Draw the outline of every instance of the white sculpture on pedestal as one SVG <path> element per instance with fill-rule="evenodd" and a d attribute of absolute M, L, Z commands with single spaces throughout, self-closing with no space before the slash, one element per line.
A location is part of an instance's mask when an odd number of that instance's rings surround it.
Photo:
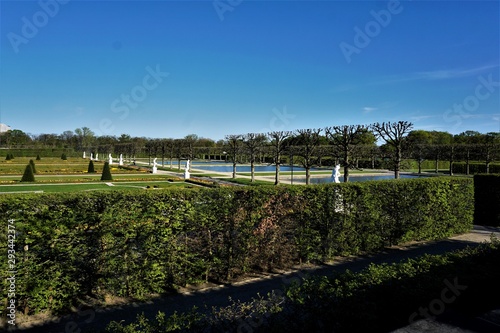
<path fill-rule="evenodd" d="M 95 156 L 95 160 L 98 161 L 98 153 L 96 153 Z"/>
<path fill-rule="evenodd" d="M 337 164 L 334 169 L 332 173 L 332 178 L 333 178 L 335 183 L 340 183 L 339 178 L 341 175 L 339 171 L 340 170 L 340 166 L 341 165 Z"/>
<path fill-rule="evenodd" d="M 112 165 L 113 161 L 113 159 L 111 153 L 108 155 L 108 159 L 109 165 Z"/>
<path fill-rule="evenodd" d="M 120 154 L 119 161 L 119 165 L 122 166 L 123 164 L 123 156 L 124 155 Z"/>
<path fill-rule="evenodd" d="M 93 153 L 91 153 L 90 157 L 90 161 L 91 160 L 95 159 L 93 157 Z"/>
<path fill-rule="evenodd" d="M 190 174 L 189 170 L 190 168 L 190 160 L 188 159 L 186 163 L 186 165 L 184 173 L 184 179 L 190 179 Z"/>
<path fill-rule="evenodd" d="M 155 157 L 153 161 L 153 166 L 152 173 L 155 174 L 157 173 L 157 158 Z"/>
<path fill-rule="evenodd" d="M 84 160 L 86 157 L 86 152 L 84 150 L 83 155 Z"/>

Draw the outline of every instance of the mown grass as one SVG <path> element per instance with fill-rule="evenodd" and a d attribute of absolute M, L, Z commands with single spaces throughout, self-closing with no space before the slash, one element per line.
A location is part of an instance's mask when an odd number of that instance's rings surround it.
<path fill-rule="evenodd" d="M 150 189 L 158 189 L 176 187 L 187 187 L 188 184 L 181 182 L 155 181 L 149 182 L 118 182 L 112 181 L 113 186 L 110 186 L 103 182 L 101 183 L 80 183 L 66 184 L 68 183 L 60 184 L 40 184 L 32 183 L 20 185 L 0 185 L 0 193 L 32 192 L 38 191 L 49 192 L 72 192 L 96 190 L 141 190 Z"/>

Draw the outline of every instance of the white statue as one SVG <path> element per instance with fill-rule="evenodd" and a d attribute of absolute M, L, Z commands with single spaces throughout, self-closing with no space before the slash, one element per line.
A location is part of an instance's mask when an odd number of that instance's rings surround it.
<path fill-rule="evenodd" d="M 153 161 L 153 166 L 152 173 L 155 174 L 157 173 L 157 158 L 155 157 Z"/>
<path fill-rule="evenodd" d="M 90 160 L 93 160 L 93 153 L 91 153 L 90 158 Z"/>
<path fill-rule="evenodd" d="M 122 166 L 123 164 L 123 156 L 124 155 L 120 154 L 119 161 L 119 165 Z"/>
<path fill-rule="evenodd" d="M 86 152 L 84 150 L 83 155 L 84 160 L 86 157 Z"/>
<path fill-rule="evenodd" d="M 335 183 L 340 183 L 339 178 L 341 175 L 339 171 L 340 170 L 340 166 L 341 165 L 337 164 L 332 172 L 332 178 L 333 178 Z"/>
<path fill-rule="evenodd" d="M 98 153 L 96 153 L 95 156 L 95 160 L 98 161 Z"/>
<path fill-rule="evenodd" d="M 184 173 L 184 179 L 190 179 L 190 174 L 189 170 L 190 168 L 190 160 L 188 159 L 186 163 L 186 165 Z"/>
<path fill-rule="evenodd" d="M 113 161 L 111 153 L 109 153 L 108 158 L 109 165 L 112 165 Z"/>

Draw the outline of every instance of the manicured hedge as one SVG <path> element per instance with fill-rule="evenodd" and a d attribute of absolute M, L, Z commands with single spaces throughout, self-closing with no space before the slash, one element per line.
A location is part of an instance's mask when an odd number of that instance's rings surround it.
<path fill-rule="evenodd" d="M 483 161 L 482 163 L 476 162 L 472 162 L 470 163 L 469 164 L 469 174 L 485 174 L 487 170 L 486 165 Z M 467 167 L 465 162 L 454 162 L 453 165 L 453 172 L 459 174 L 466 174 Z M 489 167 L 489 173 L 500 173 L 500 164 L 495 164 L 491 163 Z"/>
<path fill-rule="evenodd" d="M 474 224 L 489 226 L 500 226 L 500 174 L 494 175 L 474 175 L 474 189 L 475 187 L 474 195 L 475 199 Z"/>
<path fill-rule="evenodd" d="M 101 192 L 28 195 L 5 195 L 0 197 L 0 213 L 6 225 L 8 219 L 14 219 L 16 227 L 17 263 L 18 278 L 16 282 L 18 310 L 32 314 L 44 309 L 63 313 L 86 297 L 101 298 L 107 294 L 145 299 L 152 293 L 163 293 L 177 286 L 209 280 L 226 281 L 246 272 L 287 267 L 298 262 L 317 260 L 329 260 L 338 255 L 356 255 L 406 241 L 437 239 L 471 230 L 473 214 L 473 192 L 472 179 L 456 178 L 434 178 L 307 186 L 248 187 L 205 189 L 177 189 L 149 192 Z M 0 233 L 1 251 L 6 252 L 6 233 Z M 1 271 L 7 271 L 5 260 L 0 263 Z M 2 280 L 4 291 L 7 282 Z M 5 302 L 5 294 L 0 301 Z"/>

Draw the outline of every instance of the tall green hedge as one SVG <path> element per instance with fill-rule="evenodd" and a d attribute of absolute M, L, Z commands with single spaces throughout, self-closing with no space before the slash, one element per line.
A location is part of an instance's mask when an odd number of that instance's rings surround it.
<path fill-rule="evenodd" d="M 470 162 L 469 165 L 469 173 L 471 174 L 475 174 L 486 173 L 487 170 L 486 165 L 484 162 Z M 462 174 L 466 174 L 467 166 L 465 162 L 455 162 L 453 165 L 453 172 L 456 173 Z M 500 164 L 495 164 L 491 163 L 489 167 L 489 172 L 492 173 L 500 173 Z"/>
<path fill-rule="evenodd" d="M 202 189 L 175 189 L 142 193 L 128 192 L 101 192 L 30 195 L 5 195 L 0 197 L 0 212 L 4 219 L 14 219 L 17 233 L 17 298 L 19 311 L 34 313 L 44 309 L 63 313 L 86 296 L 98 297 L 107 294 L 145 299 L 151 293 L 162 293 L 178 286 L 208 280 L 227 281 L 245 272 L 288 267 L 300 261 L 329 260 L 338 255 L 355 255 L 407 241 L 436 239 L 468 231 L 472 228 L 473 196 L 472 179 L 448 178 L 425 179 L 302 186 L 254 187 Z M 0 251 L 6 252 L 6 239 L 0 239 Z M 0 262 L 0 269 L 7 271 L 5 260 Z"/>
<path fill-rule="evenodd" d="M 474 175 L 474 189 L 475 187 L 474 196 L 475 203 L 474 220 L 474 224 L 490 226 L 500 226 L 500 174 L 494 175 Z"/>

